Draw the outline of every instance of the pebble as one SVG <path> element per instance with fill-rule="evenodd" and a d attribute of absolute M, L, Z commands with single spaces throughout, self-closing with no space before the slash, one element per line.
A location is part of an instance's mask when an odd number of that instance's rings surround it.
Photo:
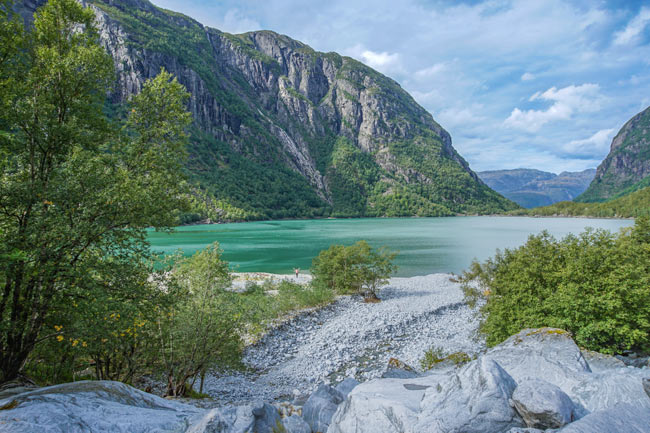
<path fill-rule="evenodd" d="M 299 315 L 271 331 L 256 343 L 246 349 L 243 360 L 248 369 L 244 372 L 213 372 L 205 377 L 204 391 L 221 404 L 246 404 L 261 400 L 272 402 L 291 400 L 297 395 L 310 393 L 321 383 L 335 384 L 350 376 L 362 381 L 379 377 L 386 371 L 389 359 L 393 357 L 417 369 L 426 349 L 434 346 L 441 347 L 449 353 L 460 351 L 473 355 L 484 349 L 484 344 L 475 339 L 478 322 L 476 315 L 464 302 L 460 285 L 451 281 L 448 273 L 406 278 L 392 278 L 380 293 L 381 303 L 363 303 L 360 298 L 351 296 L 339 297 L 332 305 Z"/>

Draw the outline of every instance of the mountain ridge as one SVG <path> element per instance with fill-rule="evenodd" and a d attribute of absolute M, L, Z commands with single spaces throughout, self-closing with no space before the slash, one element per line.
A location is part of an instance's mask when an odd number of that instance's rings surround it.
<path fill-rule="evenodd" d="M 192 95 L 189 106 L 195 120 L 188 168 L 192 180 L 200 191 L 221 204 L 201 208 L 221 219 L 230 219 L 228 213 L 241 215 L 233 219 L 338 216 L 436 216 L 463 213 L 491 213 L 512 209 L 517 206 L 488 188 L 452 146 L 449 134 L 393 80 L 351 58 L 332 53 L 320 53 L 303 43 L 270 31 L 259 31 L 233 35 L 205 26 L 186 16 L 159 8 L 144 0 L 85 0 L 95 10 L 102 43 L 114 59 L 118 78 L 116 88 L 111 97 L 114 112 L 119 113 L 120 104 L 139 91 L 143 82 L 164 68 L 173 73 Z M 36 2 L 26 0 L 23 4 L 27 9 Z"/>
<path fill-rule="evenodd" d="M 642 188 L 649 185 L 647 179 L 650 174 L 650 106 L 628 120 L 619 131 L 612 141 L 609 154 L 598 167 L 595 177 L 587 190 L 575 200 L 579 202 L 601 202 L 616 198 Z"/>
<path fill-rule="evenodd" d="M 562 172 L 557 174 L 534 169 L 490 170 L 477 173 L 486 184 L 496 191 L 525 208 L 529 208 L 550 205 L 557 202 L 571 200 L 583 192 L 588 186 L 595 174 L 596 169 L 589 169 L 578 172 Z"/>

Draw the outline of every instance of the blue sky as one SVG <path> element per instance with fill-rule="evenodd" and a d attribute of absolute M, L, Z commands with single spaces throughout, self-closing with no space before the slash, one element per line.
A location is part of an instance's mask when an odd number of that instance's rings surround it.
<path fill-rule="evenodd" d="M 650 105 L 650 3 L 639 1 L 535 0 L 442 1 L 434 0 L 331 0 L 324 1 L 271 0 L 152 0 L 155 5 L 184 13 L 209 26 L 233 33 L 264 29 L 273 30 L 304 42 L 320 51 L 335 51 L 358 59 L 396 80 L 451 133 L 454 145 L 476 171 L 525 167 L 555 172 L 581 170 L 597 166 L 607 154 L 612 137 L 630 117 Z"/>

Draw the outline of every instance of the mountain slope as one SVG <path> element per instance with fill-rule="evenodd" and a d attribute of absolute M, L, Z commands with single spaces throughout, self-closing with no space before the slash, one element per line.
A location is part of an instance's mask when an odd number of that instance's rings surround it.
<path fill-rule="evenodd" d="M 584 217 L 613 218 L 628 218 L 646 216 L 650 216 L 650 187 L 646 187 L 620 197 L 603 202 L 575 202 L 567 201 L 559 202 L 549 206 L 539 207 L 532 209 L 521 209 L 509 212 L 512 215 L 545 216 L 561 216 Z"/>
<path fill-rule="evenodd" d="M 650 106 L 643 111 L 636 115 L 625 124 L 614 138 L 612 142 L 610 152 L 598 168 L 594 179 L 587 190 L 575 200 L 581 202 L 600 202 L 637 190 L 648 184 L 646 179 L 650 174 Z"/>
<path fill-rule="evenodd" d="M 533 169 L 516 169 L 512 170 L 500 170 L 486 171 L 477 173 L 482 180 L 491 188 L 513 201 L 526 208 L 545 206 L 561 201 L 571 200 L 586 190 L 589 184 L 594 177 L 596 170 L 590 169 L 579 172 L 563 172 L 558 175 Z"/>
<path fill-rule="evenodd" d="M 447 215 L 457 213 L 487 213 L 511 209 L 517 206 L 488 188 L 472 171 L 452 146 L 449 134 L 393 80 L 350 58 L 333 53 L 320 53 L 291 38 L 268 31 L 233 35 L 206 27 L 183 15 L 161 9 L 144 0 L 87 0 L 96 12 L 102 43 L 114 58 L 118 75 L 116 89 L 111 98 L 115 112 L 120 113 L 120 104 L 139 91 L 144 81 L 157 74 L 162 67 L 173 73 L 192 95 L 190 107 L 195 120 L 189 170 L 192 179 L 206 195 L 220 198 L 222 217 L 232 205 L 243 217 L 258 218 L 305 217 L 326 215 L 355 216 Z M 36 0 L 25 0 L 22 5 L 27 8 Z"/>

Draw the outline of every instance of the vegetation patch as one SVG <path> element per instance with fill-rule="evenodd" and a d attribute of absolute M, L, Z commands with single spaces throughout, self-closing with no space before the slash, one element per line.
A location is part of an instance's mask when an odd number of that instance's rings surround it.
<path fill-rule="evenodd" d="M 579 346 L 595 351 L 612 354 L 630 350 L 645 352 L 650 349 L 650 273 L 650 221 L 646 216 L 636 219 L 634 227 L 624 229 L 615 234 L 602 230 L 589 229 L 579 235 L 571 235 L 559 240 L 545 232 L 530 237 L 523 246 L 498 252 L 496 256 L 482 263 L 476 262 L 461 276 L 466 299 L 471 305 L 478 305 L 481 317 L 480 332 L 484 335 L 489 346 L 493 346 L 526 328 L 559 328 L 543 332 L 560 333 L 569 332 Z"/>

